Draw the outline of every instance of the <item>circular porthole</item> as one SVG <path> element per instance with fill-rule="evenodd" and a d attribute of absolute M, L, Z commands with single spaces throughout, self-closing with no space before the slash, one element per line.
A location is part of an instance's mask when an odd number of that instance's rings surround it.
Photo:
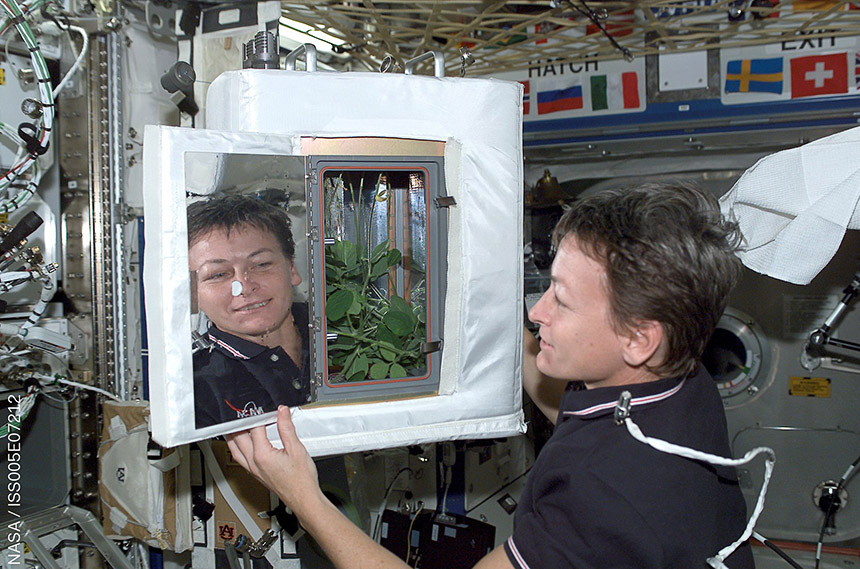
<path fill-rule="evenodd" d="M 702 362 L 713 378 L 726 404 L 741 403 L 756 395 L 761 390 L 763 381 L 770 366 L 770 351 L 766 337 L 752 318 L 741 311 L 728 307 L 720 319 L 714 332 L 703 353 Z"/>

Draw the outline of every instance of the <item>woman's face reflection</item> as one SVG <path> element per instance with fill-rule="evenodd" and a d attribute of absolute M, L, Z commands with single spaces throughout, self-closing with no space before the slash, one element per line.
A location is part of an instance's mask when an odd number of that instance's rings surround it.
<path fill-rule="evenodd" d="M 189 263 L 191 271 L 197 271 L 198 305 L 218 329 L 253 342 L 269 345 L 280 343 L 281 333 L 291 326 L 292 287 L 301 283 L 301 278 L 290 259 L 285 256 L 274 234 L 249 226 L 241 226 L 230 231 L 229 235 L 222 229 L 214 229 L 194 242 L 189 250 Z"/>

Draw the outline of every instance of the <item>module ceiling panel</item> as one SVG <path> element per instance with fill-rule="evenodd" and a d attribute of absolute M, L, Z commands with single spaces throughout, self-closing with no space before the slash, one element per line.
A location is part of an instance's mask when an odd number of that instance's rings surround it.
<path fill-rule="evenodd" d="M 283 15 L 344 40 L 343 50 L 350 56 L 353 70 L 377 70 L 388 55 L 401 67 L 408 60 L 432 50 L 444 52 L 446 60 L 446 75 L 459 75 L 462 69 L 462 48 L 467 48 L 475 60 L 465 73 L 472 76 L 526 68 L 537 61 L 575 62 L 640 57 L 651 54 L 790 42 L 820 44 L 836 37 L 860 35 L 860 3 L 843 0 L 720 0 L 614 2 L 610 1 L 478 2 L 376 2 L 368 0 L 361 2 L 282 2 Z M 428 68 L 417 67 L 416 72 L 426 73 Z"/>

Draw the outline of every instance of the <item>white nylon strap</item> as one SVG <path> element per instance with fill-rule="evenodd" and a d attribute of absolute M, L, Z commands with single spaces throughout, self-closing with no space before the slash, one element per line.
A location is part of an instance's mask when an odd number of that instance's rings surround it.
<path fill-rule="evenodd" d="M 219 465 L 211 448 L 209 441 L 202 441 L 198 443 L 214 481 L 225 500 L 237 516 L 253 541 L 257 541 L 262 537 L 263 533 L 259 528 L 254 518 L 245 508 L 227 481 Z M 266 559 L 270 562 L 273 568 L 277 569 L 281 564 L 280 556 L 276 553 L 275 548 L 270 548 L 265 555 Z"/>
<path fill-rule="evenodd" d="M 759 454 L 766 454 L 764 478 L 762 487 L 752 514 L 744 531 L 736 541 L 718 552 L 715 556 L 707 559 L 707 563 L 715 569 L 728 569 L 723 561 L 751 536 L 757 520 L 763 509 L 765 496 L 775 461 L 775 454 L 773 450 L 767 447 L 757 447 L 748 451 L 741 459 L 730 459 L 673 444 L 666 441 L 645 436 L 628 415 L 623 421 L 628 431 L 635 439 L 654 448 L 658 451 L 722 466 L 740 466 L 748 463 Z"/>

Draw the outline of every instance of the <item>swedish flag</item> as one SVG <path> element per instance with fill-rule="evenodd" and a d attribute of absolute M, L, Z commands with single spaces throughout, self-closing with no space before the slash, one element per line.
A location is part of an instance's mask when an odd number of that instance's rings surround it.
<path fill-rule="evenodd" d="M 783 57 L 778 58 L 733 60 L 728 62 L 725 80 L 725 93 L 761 92 L 782 94 L 783 86 Z"/>

